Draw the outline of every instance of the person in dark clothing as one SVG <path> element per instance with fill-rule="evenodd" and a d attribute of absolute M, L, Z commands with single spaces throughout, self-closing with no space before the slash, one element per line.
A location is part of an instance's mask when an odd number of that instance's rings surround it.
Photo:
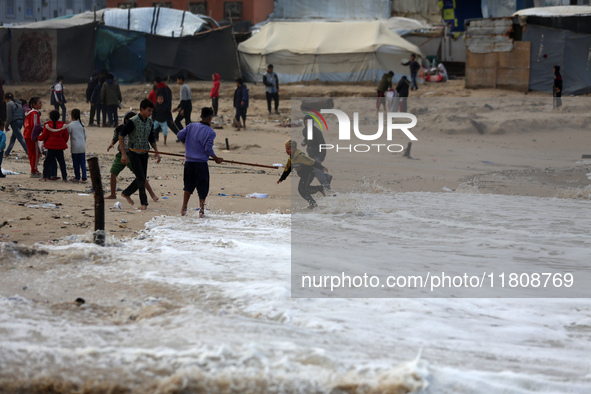
<path fill-rule="evenodd" d="M 398 96 L 394 98 L 393 103 L 393 110 L 397 112 L 407 112 L 407 99 L 409 95 L 409 87 L 411 83 L 408 80 L 406 76 L 402 76 L 397 85 L 396 90 Z"/>
<path fill-rule="evenodd" d="M 151 117 L 154 105 L 150 100 L 146 98 L 140 102 L 140 113 L 130 119 L 119 133 L 119 144 L 121 151 L 121 162 L 124 166 L 130 161 L 136 178 L 121 194 L 132 206 L 134 202 L 130 197 L 134 192 L 139 190 L 140 202 L 139 210 L 146 210 L 148 203 L 145 186 L 147 175 L 149 153 L 145 152 L 138 152 L 131 150 L 134 149 L 148 151 L 151 145 L 156 154 L 157 164 L 161 160 L 155 138 L 153 127 L 153 122 Z M 129 155 L 126 151 L 125 140 L 125 136 L 128 136 L 128 141 Z"/>
<path fill-rule="evenodd" d="M 297 148 L 297 142 L 291 140 L 291 139 L 285 142 L 285 149 L 289 158 L 282 175 L 276 184 L 278 184 L 285 180 L 289 175 L 293 165 L 300 179 L 298 186 L 298 193 L 310 204 L 308 208 L 313 208 L 317 206 L 317 204 L 312 195 L 318 192 L 322 193 L 324 197 L 326 194 L 322 185 L 310 186 L 314 178 L 314 169 L 317 168 L 325 172 L 329 171 L 321 164 L 298 149 Z"/>
<path fill-rule="evenodd" d="M 106 110 L 101 103 L 101 93 L 102 87 L 105 81 L 104 77 L 100 76 L 98 82 L 94 87 L 90 99 L 91 104 L 90 125 L 94 125 L 93 122 L 93 115 L 96 115 L 96 126 L 100 127 L 101 123 L 100 119 L 102 113 L 102 122 L 104 126 L 106 123 Z"/>
<path fill-rule="evenodd" d="M 0 120 L 5 121 L 6 121 L 7 114 L 6 109 L 6 105 L 5 101 L 0 99 Z M 4 78 L 0 77 L 0 98 L 4 98 L 5 97 L 5 93 L 3 89 L 3 85 L 5 84 Z"/>
<path fill-rule="evenodd" d="M 417 74 L 421 68 L 420 64 L 416 61 L 416 55 L 412 54 L 411 56 L 410 54 L 410 61 L 405 63 L 402 63 L 403 67 L 408 65 L 410 69 L 411 81 L 411 90 L 418 90 L 418 86 L 416 80 Z"/>
<path fill-rule="evenodd" d="M 279 114 L 278 110 L 279 102 L 279 83 L 277 74 L 273 72 L 274 68 L 273 64 L 269 64 L 267 68 L 267 73 L 263 77 L 263 84 L 265 85 L 265 89 L 268 111 L 271 115 L 271 103 L 273 100 L 274 104 L 275 114 Z"/>
<path fill-rule="evenodd" d="M 313 158 L 317 162 L 321 164 L 323 163 L 326 157 L 326 149 L 321 151 L 320 146 L 325 143 L 325 140 L 321 131 L 321 130 L 314 126 L 312 128 L 312 138 L 308 140 L 308 127 L 305 126 L 313 120 L 308 114 L 304 119 L 304 127 L 302 131 L 304 139 L 301 145 L 306 147 L 306 152 L 309 157 Z M 330 184 L 332 180 L 332 176 L 324 172 L 318 168 L 314 168 L 314 174 L 326 191 L 329 191 L 331 188 Z"/>
<path fill-rule="evenodd" d="M 554 73 L 553 96 L 553 109 L 559 108 L 562 104 L 561 95 L 562 97 L 563 83 L 562 78 L 560 72 L 560 66 L 555 65 L 553 69 Z"/>
<path fill-rule="evenodd" d="M 388 90 L 392 88 L 392 78 L 394 77 L 394 73 L 391 71 L 382 76 L 377 88 L 377 93 L 376 110 L 380 110 L 380 106 L 383 102 L 384 107 L 384 111 L 386 111 L 386 103 L 385 94 Z"/>
<path fill-rule="evenodd" d="M 177 135 L 179 130 L 174 122 L 172 114 L 172 92 L 169 86 L 159 77 L 154 77 L 154 83 L 156 86 L 156 93 L 153 95 L 151 91 L 149 98 L 155 103 L 158 95 L 162 95 L 164 98 L 164 102 L 168 107 L 167 125 L 174 134 Z"/>
<path fill-rule="evenodd" d="M 238 132 L 241 128 L 246 128 L 245 121 L 246 121 L 247 111 L 249 104 L 249 95 L 248 90 L 243 81 L 241 77 L 236 80 L 237 87 L 234 93 L 234 106 L 236 110 L 235 118 L 237 130 Z M 242 125 L 241 127 L 240 118 L 242 118 Z"/>
<path fill-rule="evenodd" d="M 152 119 L 154 123 L 154 128 L 156 141 L 160 140 L 159 139 L 159 134 L 162 130 L 164 146 L 167 146 L 167 139 L 168 131 L 167 122 L 169 110 L 168 106 L 164 102 L 164 98 L 161 94 L 157 99 L 152 115 Z"/>
<path fill-rule="evenodd" d="M 184 118 L 185 122 L 185 125 L 189 125 L 191 122 L 192 102 L 191 99 L 191 91 L 188 85 L 186 84 L 185 77 L 180 74 L 177 78 L 177 84 L 181 85 L 180 94 L 180 102 L 176 109 L 172 112 L 179 112 L 174 122 L 179 130 L 184 129 L 181 122 Z"/>
<path fill-rule="evenodd" d="M 58 76 L 56 81 L 54 85 L 52 86 L 51 90 L 51 94 L 50 101 L 52 105 L 54 105 L 55 110 L 59 112 L 60 107 L 62 111 L 62 122 L 66 122 L 66 109 L 65 104 L 67 101 L 65 97 L 63 84 L 64 80 L 63 76 Z"/>
<path fill-rule="evenodd" d="M 93 122 L 95 115 L 97 109 L 95 105 L 93 105 L 92 99 L 93 91 L 94 93 L 94 88 L 98 85 L 100 76 L 100 70 L 95 70 L 92 75 L 87 85 L 86 94 L 86 101 L 91 104 L 89 120 L 88 126 L 94 126 Z M 98 119 L 97 122 L 98 124 Z"/>

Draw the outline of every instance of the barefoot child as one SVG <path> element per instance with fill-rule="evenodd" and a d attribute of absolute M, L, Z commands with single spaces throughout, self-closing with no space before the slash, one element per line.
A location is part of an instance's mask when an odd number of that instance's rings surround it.
<path fill-rule="evenodd" d="M 117 146 L 118 152 L 113 161 L 110 171 L 110 195 L 104 198 L 107 199 L 116 199 L 117 195 L 116 191 L 117 189 L 117 177 L 120 172 L 127 167 L 133 172 L 130 162 L 126 165 L 121 163 L 121 153 L 119 145 Z M 120 132 L 128 121 L 137 114 L 129 110 L 124 117 L 123 124 L 117 127 L 114 132 L 111 142 L 107 148 L 107 152 L 117 144 L 119 139 L 119 130 Z M 146 190 L 150 195 L 154 202 L 157 202 L 159 198 L 157 197 L 146 178 L 145 186 Z M 129 151 L 127 137 L 124 142 L 126 151 Z"/>
<path fill-rule="evenodd" d="M 209 175 L 208 162 L 210 156 L 218 163 L 222 163 L 223 159 L 216 156 L 213 150 L 213 145 L 216 134 L 210 126 L 211 121 L 213 117 L 213 108 L 203 107 L 201 113 L 201 122 L 190 124 L 179 132 L 177 136 L 179 140 L 185 144 L 185 163 L 183 181 L 184 179 L 184 191 L 183 204 L 181 210 L 181 215 L 186 216 L 188 202 L 195 189 L 197 189 L 200 204 L 199 213 L 201 219 L 204 215 L 205 200 L 209 191 Z"/>
<path fill-rule="evenodd" d="M 70 180 L 73 182 L 87 183 L 87 176 L 85 152 L 86 139 L 87 137 L 85 126 L 80 119 L 80 109 L 73 109 L 71 112 L 71 116 L 72 122 L 67 127 L 70 136 L 71 144 L 71 153 L 75 177 Z"/>

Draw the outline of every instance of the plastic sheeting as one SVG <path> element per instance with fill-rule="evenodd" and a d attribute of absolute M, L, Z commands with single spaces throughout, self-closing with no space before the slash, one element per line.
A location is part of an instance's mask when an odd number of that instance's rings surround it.
<path fill-rule="evenodd" d="M 552 92 L 553 80 L 553 66 L 557 65 L 561 66 L 561 73 L 563 80 L 563 95 L 591 93 L 591 59 L 588 55 L 591 51 L 591 35 L 574 33 L 569 31 L 540 27 L 529 24 L 523 35 L 523 41 L 531 41 L 530 78 L 530 90 Z"/>
<path fill-rule="evenodd" d="M 97 32 L 97 36 L 95 54 L 95 69 L 106 69 L 112 71 L 116 76 L 120 82 L 125 82 L 144 81 L 144 73 L 146 66 L 146 43 L 145 34 L 137 32 L 115 29 L 104 26 L 100 26 Z"/>
<path fill-rule="evenodd" d="M 433 24 L 438 24 L 442 23 L 441 9 L 438 0 L 394 0 L 392 6 L 393 15 L 411 18 L 419 20 L 423 20 Z"/>
<path fill-rule="evenodd" d="M 189 37 L 173 38 L 150 35 L 146 36 L 146 56 L 147 66 L 146 73 L 150 75 L 160 75 L 165 76 L 183 73 L 201 80 L 211 80 L 213 73 L 219 73 L 222 80 L 234 80 L 241 75 L 236 46 L 231 27 L 226 27 Z"/>
<path fill-rule="evenodd" d="M 201 17 L 190 12 L 177 10 L 164 7 L 141 7 L 130 9 L 109 9 L 104 12 L 103 17 L 105 25 L 121 29 L 130 30 L 152 34 L 169 37 L 174 37 L 189 36 L 204 30 L 210 30 L 209 24 L 211 19 Z"/>
<path fill-rule="evenodd" d="M 482 12 L 483 18 L 490 18 L 507 17 L 512 15 L 517 9 L 517 0 L 482 0 L 481 2 Z"/>
<path fill-rule="evenodd" d="M 243 74 L 249 81 L 260 81 L 268 63 L 272 63 L 281 82 L 294 82 L 314 80 L 333 81 L 354 81 L 377 80 L 386 72 L 392 70 L 397 74 L 396 79 L 403 74 L 408 74 L 408 67 L 400 64 L 402 59 L 408 59 L 411 53 L 421 54 L 420 49 L 388 29 L 384 22 L 272 22 L 262 27 L 261 32 L 238 46 Z"/>
<path fill-rule="evenodd" d="M 375 0 L 371 1 L 349 0 L 276 0 L 274 10 L 269 19 L 272 20 L 294 20 L 317 19 L 353 20 L 366 19 L 389 19 L 391 11 L 391 0 Z"/>

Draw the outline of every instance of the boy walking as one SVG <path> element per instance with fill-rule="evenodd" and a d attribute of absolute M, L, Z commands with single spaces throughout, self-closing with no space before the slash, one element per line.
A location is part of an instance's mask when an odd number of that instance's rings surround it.
<path fill-rule="evenodd" d="M 267 68 L 267 73 L 263 77 L 263 83 L 265 86 L 266 97 L 269 115 L 271 115 L 271 102 L 273 99 L 274 103 L 275 114 L 279 114 L 278 110 L 279 100 L 279 83 L 277 74 L 273 72 L 274 68 L 270 63 Z"/>
<path fill-rule="evenodd" d="M 191 122 L 192 103 L 191 100 L 191 91 L 189 87 L 185 82 L 185 77 L 181 75 L 177 77 L 177 83 L 181 85 L 180 96 L 180 102 L 174 112 L 179 111 L 179 113 L 176 118 L 174 122 L 178 129 L 182 129 L 181 121 L 184 117 L 185 121 L 185 125 L 188 126 Z"/>
<path fill-rule="evenodd" d="M 201 122 L 197 123 L 192 123 L 180 131 L 177 136 L 179 140 L 185 144 L 185 163 L 183 181 L 184 179 L 184 189 L 183 204 L 181 210 L 181 215 L 185 217 L 187 210 L 187 206 L 190 198 L 195 189 L 197 189 L 200 204 L 199 213 L 200 218 L 204 217 L 205 202 L 209 189 L 209 178 L 208 160 L 211 156 L 217 164 L 223 163 L 223 158 L 216 156 L 213 150 L 213 145 L 216 134 L 210 126 L 211 121 L 213 117 L 213 108 L 204 107 L 201 111 Z"/>

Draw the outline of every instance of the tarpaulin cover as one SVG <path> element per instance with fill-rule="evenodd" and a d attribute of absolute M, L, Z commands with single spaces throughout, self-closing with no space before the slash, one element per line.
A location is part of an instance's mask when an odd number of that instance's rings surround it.
<path fill-rule="evenodd" d="M 189 37 L 171 38 L 152 35 L 146 35 L 146 49 L 147 73 L 151 75 L 169 76 L 180 73 L 203 80 L 211 80 L 212 74 L 217 73 L 225 80 L 233 80 L 241 75 L 237 56 L 236 47 L 231 28 L 227 27 L 210 31 Z"/>
<path fill-rule="evenodd" d="M 271 20 L 284 19 L 286 20 L 293 19 L 299 20 L 304 19 L 342 19 L 346 20 L 365 19 L 388 19 L 391 15 L 391 0 L 375 0 L 371 1 L 349 0 L 326 0 L 322 1 L 314 0 L 275 0 L 274 10 L 270 17 Z"/>
<path fill-rule="evenodd" d="M 68 82 L 85 82 L 93 68 L 95 33 L 95 23 L 60 29 L 11 29 L 11 60 L 12 78 L 15 83 L 26 82 L 53 82 L 59 74 L 64 76 Z"/>
<path fill-rule="evenodd" d="M 130 30 L 169 37 L 190 36 L 204 29 L 209 29 L 209 20 L 193 13 L 164 7 L 141 7 L 130 9 L 109 9 L 105 10 L 103 17 L 105 25 L 121 29 Z"/>
<path fill-rule="evenodd" d="M 553 80 L 553 66 L 557 65 L 561 66 L 561 73 L 563 80 L 563 95 L 591 93 L 591 59 L 589 55 L 591 51 L 591 35 L 574 33 L 567 31 L 528 25 L 523 35 L 523 41 L 531 41 L 530 78 L 530 90 L 552 92 Z"/>
<path fill-rule="evenodd" d="M 95 69 L 106 69 L 114 73 L 114 74 L 120 82 L 124 82 L 145 81 L 145 77 L 144 72 L 146 68 L 146 43 L 145 34 L 138 32 L 116 29 L 104 26 L 100 26 L 97 31 L 97 35 L 95 55 Z"/>
<path fill-rule="evenodd" d="M 408 66 L 401 66 L 401 60 L 409 58 L 412 53 L 421 55 L 420 49 L 389 30 L 384 22 L 375 21 L 371 22 L 271 22 L 262 27 L 260 32 L 238 46 L 244 76 L 250 81 L 260 81 L 268 63 L 272 63 L 280 81 L 293 82 L 313 80 L 336 81 L 374 81 L 390 70 L 397 74 L 395 79 L 400 78 L 401 74 L 408 74 Z"/>

